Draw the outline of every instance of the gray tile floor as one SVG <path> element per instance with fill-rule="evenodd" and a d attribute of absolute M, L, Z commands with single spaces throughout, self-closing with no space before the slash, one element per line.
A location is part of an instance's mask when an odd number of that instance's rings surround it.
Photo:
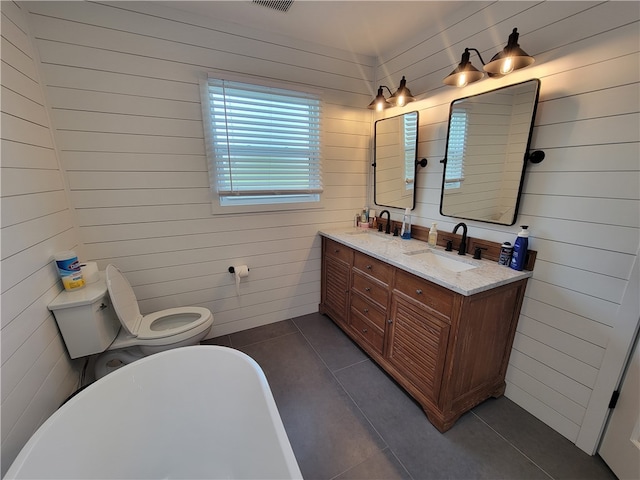
<path fill-rule="evenodd" d="M 420 407 L 337 327 L 325 315 L 312 314 L 202 342 L 233 347 L 247 353 L 259 363 L 267 377 L 300 468 L 305 479 L 477 479 L 616 479 L 600 458 L 587 455 L 570 442 L 505 397 L 488 400 L 466 414 L 446 434 L 439 433 L 428 421 Z"/>

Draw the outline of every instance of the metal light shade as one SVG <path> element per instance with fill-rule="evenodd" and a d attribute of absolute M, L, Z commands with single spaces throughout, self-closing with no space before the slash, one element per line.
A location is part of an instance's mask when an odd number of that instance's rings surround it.
<path fill-rule="evenodd" d="M 518 43 L 518 39 L 519 35 L 515 27 L 509 37 L 507 46 L 493 57 L 490 62 L 484 66 L 484 70 L 490 74 L 503 76 L 510 73 L 515 70 L 526 67 L 534 63 L 535 59 L 522 50 Z"/>
<path fill-rule="evenodd" d="M 369 109 L 380 111 L 394 106 L 386 100 L 383 93 L 383 87 L 381 86 L 378 90 L 377 96 L 375 98 L 368 106 L 368 110 Z"/>
<path fill-rule="evenodd" d="M 406 86 L 406 80 L 403 75 L 399 86 L 395 93 L 393 93 L 389 99 L 390 104 L 402 107 L 408 103 L 415 101 L 415 99 L 408 88 Z"/>
<path fill-rule="evenodd" d="M 443 80 L 443 83 L 451 86 L 462 87 L 479 80 L 483 78 L 484 74 L 473 66 L 469 61 L 470 55 L 469 49 L 466 49 L 462 56 L 460 64 Z"/>

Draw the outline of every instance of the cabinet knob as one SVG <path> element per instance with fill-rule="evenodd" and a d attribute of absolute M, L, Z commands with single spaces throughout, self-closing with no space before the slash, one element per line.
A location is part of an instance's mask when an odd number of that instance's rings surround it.
<path fill-rule="evenodd" d="M 369 309 L 367 308 L 366 307 L 363 311 L 365 314 L 369 312 Z"/>
<path fill-rule="evenodd" d="M 416 294 L 421 295 L 423 293 L 421 289 L 416 289 Z"/>
<path fill-rule="evenodd" d="M 367 264 L 366 269 L 371 270 L 372 269 L 372 265 L 368 265 Z"/>
<path fill-rule="evenodd" d="M 336 253 L 339 253 L 340 250 L 339 249 L 335 249 L 334 252 L 334 253 L 338 254 Z"/>
<path fill-rule="evenodd" d="M 371 290 L 371 288 L 369 287 L 365 287 L 365 291 L 368 292 L 372 291 Z"/>
<path fill-rule="evenodd" d="M 388 319 L 387 322 L 388 324 L 392 324 L 393 323 L 393 319 Z"/>
<path fill-rule="evenodd" d="M 365 333 L 365 335 L 368 331 L 367 327 L 366 329 L 365 327 L 362 331 L 362 333 Z"/>
<path fill-rule="evenodd" d="M 109 305 L 104 304 L 106 303 L 101 303 L 100 307 L 99 305 L 99 310 L 103 310 L 109 307 L 107 306 Z"/>

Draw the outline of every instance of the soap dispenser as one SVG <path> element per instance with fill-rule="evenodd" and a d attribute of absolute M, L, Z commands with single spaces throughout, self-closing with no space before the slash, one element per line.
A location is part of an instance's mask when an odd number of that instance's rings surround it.
<path fill-rule="evenodd" d="M 528 238 L 529 234 L 528 230 L 528 226 L 521 226 L 522 230 L 518 234 L 515 242 L 513 248 L 512 256 L 510 266 L 512 269 L 520 271 L 523 270 L 525 264 L 528 247 Z"/>
<path fill-rule="evenodd" d="M 406 208 L 404 213 L 400 236 L 403 239 L 411 239 L 411 208 Z"/>
<path fill-rule="evenodd" d="M 436 247 L 437 243 L 437 238 L 438 234 L 437 229 L 437 223 L 433 222 L 428 235 L 428 245 L 432 247 Z"/>

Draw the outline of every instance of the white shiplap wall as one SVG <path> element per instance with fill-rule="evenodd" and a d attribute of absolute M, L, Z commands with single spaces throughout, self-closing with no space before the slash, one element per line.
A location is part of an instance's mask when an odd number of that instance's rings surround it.
<path fill-rule="evenodd" d="M 371 136 L 371 113 L 364 108 L 371 98 L 375 59 L 286 39 L 274 34 L 253 31 L 169 9 L 158 2 L 87 3 L 83 2 L 29 2 L 30 20 L 39 53 L 56 135 L 87 258 L 98 262 L 101 269 L 111 262 L 119 265 L 133 285 L 144 312 L 182 305 L 200 305 L 215 313 L 211 337 L 316 311 L 320 296 L 320 242 L 316 231 L 329 225 L 348 225 L 366 197 Z M 324 182 L 324 208 L 313 212 L 288 212 L 256 215 L 212 216 L 209 193 L 198 82 L 208 71 L 219 70 L 278 80 L 288 80 L 323 91 L 325 103 L 323 176 Z M 249 264 L 251 276 L 242 282 L 238 298 L 229 265 Z"/>
<path fill-rule="evenodd" d="M 498 2 L 479 6 L 477 14 L 449 18 L 440 29 L 408 41 L 398 52 L 380 60 L 378 71 L 386 74 L 376 83 L 388 83 L 405 74 L 410 89 L 424 99 L 406 107 L 405 111 L 420 110 L 419 156 L 430 159 L 427 169 L 420 170 L 415 223 L 428 226 L 434 220 L 442 230 L 450 230 L 458 220 L 439 215 L 439 206 L 442 165 L 437 161 L 444 157 L 449 103 L 454 99 L 535 77 L 542 80 L 540 99 L 531 146 L 546 151 L 544 163 L 528 166 L 518 218 L 514 228 L 469 221 L 469 236 L 497 241 L 513 241 L 521 223 L 530 225 L 530 248 L 539 251 L 533 277 L 529 282 L 507 375 L 507 396 L 574 442 L 578 436 L 613 325 L 639 244 L 640 210 L 639 86 L 640 8 L 639 2 Z M 442 79 L 456 66 L 465 47 L 478 48 L 486 60 L 504 46 L 513 27 L 519 27 L 521 48 L 536 57 L 536 64 L 499 80 L 486 79 L 460 90 L 442 86 Z M 482 66 L 474 53 L 472 63 Z M 398 108 L 384 115 L 402 113 Z"/>
<path fill-rule="evenodd" d="M 2 129 L 1 152 L 1 316 L 1 459 L 3 475 L 28 438 L 77 386 L 78 371 L 70 361 L 53 317 L 46 306 L 62 289 L 52 257 L 55 252 L 77 248 L 77 237 L 50 130 L 50 125 L 24 13 L 14 2 L 2 1 L 1 6 L 2 58 L 1 95 Z"/>

